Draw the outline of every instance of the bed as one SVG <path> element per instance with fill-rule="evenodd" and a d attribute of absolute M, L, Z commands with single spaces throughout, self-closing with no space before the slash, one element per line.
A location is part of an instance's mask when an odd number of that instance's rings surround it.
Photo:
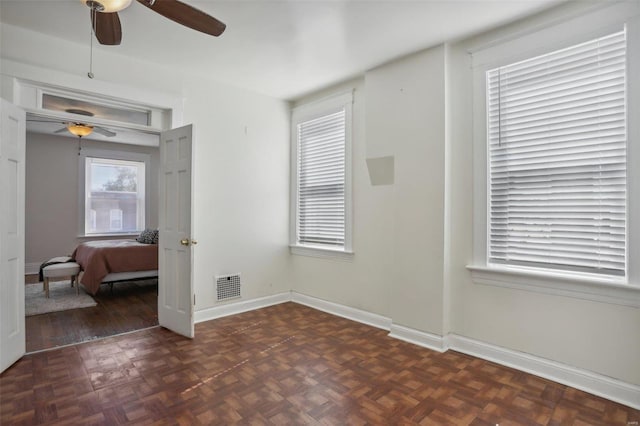
<path fill-rule="evenodd" d="M 146 278 L 156 278 L 158 274 L 158 245 L 141 243 L 135 240 L 101 240 L 85 242 L 77 246 L 72 255 L 73 260 L 78 263 L 83 271 L 80 281 L 89 293 L 95 295 L 98 291 L 101 284 L 106 283 L 112 284 L 119 281 L 127 281 Z"/>

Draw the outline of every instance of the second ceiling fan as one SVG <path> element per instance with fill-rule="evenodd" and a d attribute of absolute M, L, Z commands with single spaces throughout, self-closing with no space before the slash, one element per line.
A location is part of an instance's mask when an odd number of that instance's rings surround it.
<path fill-rule="evenodd" d="M 224 32 L 226 25 L 215 18 L 195 8 L 177 0 L 136 0 L 141 4 L 167 18 L 192 29 L 214 36 L 219 36 Z M 91 8 L 91 19 L 94 32 L 99 43 L 105 45 L 120 45 L 122 38 L 122 32 L 120 20 L 117 12 L 129 7 L 133 0 L 80 0 Z"/>

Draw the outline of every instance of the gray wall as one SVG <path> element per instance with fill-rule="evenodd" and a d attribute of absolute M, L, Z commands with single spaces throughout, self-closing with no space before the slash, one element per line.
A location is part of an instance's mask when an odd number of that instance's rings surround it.
<path fill-rule="evenodd" d="M 26 243 L 25 247 L 27 268 L 31 267 L 53 257 L 71 254 L 77 244 L 90 238 L 78 238 L 79 221 L 78 212 L 79 180 L 78 140 L 73 138 L 32 133 L 27 133 L 26 154 L 26 210 L 25 225 Z M 82 147 L 103 150 L 133 152 L 151 154 L 151 170 L 148 195 L 149 199 L 146 227 L 158 227 L 158 182 L 159 148 L 96 141 L 82 140 Z"/>

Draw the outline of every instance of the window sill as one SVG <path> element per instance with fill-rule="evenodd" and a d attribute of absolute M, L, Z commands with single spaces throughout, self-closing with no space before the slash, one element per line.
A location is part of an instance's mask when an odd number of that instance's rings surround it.
<path fill-rule="evenodd" d="M 468 265 L 467 269 L 471 272 L 472 279 L 475 284 L 489 285 L 568 297 L 640 308 L 640 287 L 625 283 L 619 279 L 585 277 L 549 271 L 532 271 L 522 268 L 502 267 L 504 268 Z"/>
<path fill-rule="evenodd" d="M 311 257 L 324 258 L 347 261 L 352 261 L 353 259 L 354 253 L 349 251 L 312 246 L 290 245 L 290 250 L 291 254 L 295 255 L 299 255 Z"/>
<path fill-rule="evenodd" d="M 78 235 L 77 238 L 83 238 L 88 239 L 95 238 L 99 238 L 118 237 L 116 238 L 125 237 L 136 237 L 140 234 L 141 230 L 140 232 L 132 233 L 120 233 L 98 234 L 94 234 Z"/>

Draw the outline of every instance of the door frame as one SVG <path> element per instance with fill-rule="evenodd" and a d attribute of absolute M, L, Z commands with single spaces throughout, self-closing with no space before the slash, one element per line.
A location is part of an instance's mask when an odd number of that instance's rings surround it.
<path fill-rule="evenodd" d="M 85 80 L 79 80 L 74 77 L 70 79 L 64 79 L 77 88 L 64 87 L 46 81 L 24 80 L 18 77 L 11 77 L 7 92 L 13 95 L 13 99 L 8 99 L 8 101 L 21 108 L 28 114 L 42 116 L 53 119 L 60 119 L 69 121 L 69 113 L 42 109 L 42 104 L 41 100 L 43 91 L 54 92 L 71 96 L 80 96 L 85 100 L 107 100 L 116 102 L 120 100 L 128 105 L 153 105 L 157 109 L 163 110 L 166 115 L 163 122 L 168 129 L 149 128 L 145 129 L 138 125 L 128 125 L 124 123 L 101 119 L 82 120 L 96 124 L 135 131 L 147 131 L 157 134 L 159 138 L 162 131 L 169 130 L 182 126 L 183 106 L 183 100 L 180 96 L 162 93 L 155 90 L 142 89 L 138 87 L 127 87 L 126 85 L 103 82 L 98 89 Z M 8 62 L 3 70 L 3 74 L 8 76 L 21 74 L 22 65 L 14 62 Z M 131 95 L 131 93 L 135 93 L 138 100 L 130 100 L 126 97 Z M 193 220 L 193 196 L 190 208 L 190 215 Z M 193 260 L 190 265 L 191 273 L 191 281 L 193 278 Z M 191 285 L 192 300 L 195 291 Z M 47 76 L 47 72 L 42 72 L 43 77 Z M 138 101 L 145 98 L 148 102 Z M 23 247 L 26 242 L 23 235 Z M 27 132 L 25 127 L 25 142 Z M 193 150 L 191 160 L 193 165 Z"/>

